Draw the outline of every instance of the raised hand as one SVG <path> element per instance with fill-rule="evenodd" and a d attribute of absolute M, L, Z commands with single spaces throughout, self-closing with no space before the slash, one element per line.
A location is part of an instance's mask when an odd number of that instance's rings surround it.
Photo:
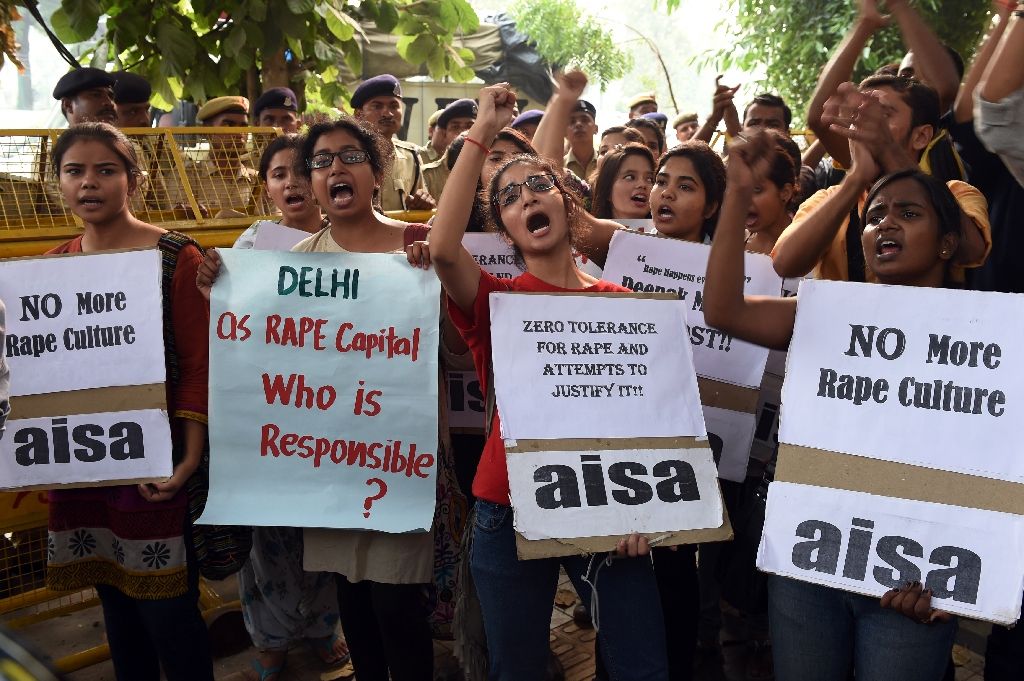
<path fill-rule="evenodd" d="M 733 104 L 734 97 L 740 86 L 739 84 L 735 86 L 727 86 L 721 84 L 721 80 L 724 76 L 720 74 L 715 81 L 716 87 L 713 99 L 712 115 L 721 118 L 728 107 Z"/>
<path fill-rule="evenodd" d="M 727 187 L 737 186 L 747 188 L 758 186 L 770 172 L 772 160 L 776 152 L 775 147 L 775 142 L 769 134 L 763 131 L 748 135 L 746 134 L 735 137 L 729 147 L 729 158 L 727 168 Z"/>
<path fill-rule="evenodd" d="M 500 130 L 511 122 L 516 104 L 516 98 L 508 83 L 501 83 L 496 85 L 486 87 L 480 90 L 478 96 L 478 112 L 475 127 L 484 126 L 489 134 L 487 140 L 478 140 L 487 145 Z"/>
<path fill-rule="evenodd" d="M 557 93 L 561 96 L 570 97 L 577 100 L 581 97 L 588 83 L 588 79 L 585 73 L 578 69 L 573 69 L 567 72 L 559 72 L 555 74 L 554 78 L 557 85 Z"/>
<path fill-rule="evenodd" d="M 878 0 L 858 0 L 860 20 L 868 25 L 876 31 L 886 27 L 890 22 L 891 18 L 888 14 L 884 14 L 878 9 Z"/>

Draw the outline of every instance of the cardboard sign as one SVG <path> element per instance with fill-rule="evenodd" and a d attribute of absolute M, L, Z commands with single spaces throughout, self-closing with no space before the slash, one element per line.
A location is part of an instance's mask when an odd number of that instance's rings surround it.
<path fill-rule="evenodd" d="M 472 371 L 447 371 L 448 401 L 449 405 L 448 420 L 449 428 L 454 431 L 461 432 L 483 432 L 485 425 L 485 398 L 476 373 Z"/>
<path fill-rule="evenodd" d="M 686 335 L 684 303 L 679 300 L 640 298 L 619 294 L 597 295 L 540 295 L 494 292 L 490 296 L 492 350 L 496 400 L 501 418 L 502 437 L 509 439 L 610 438 L 704 436 L 705 432 L 689 344 L 679 342 Z"/>
<path fill-rule="evenodd" d="M 260 221 L 257 226 L 256 237 L 253 246 L 255 250 L 290 251 L 294 246 L 303 240 L 311 236 L 311 234 L 302 230 L 292 228 L 270 221 Z"/>
<path fill-rule="evenodd" d="M 512 279 L 521 275 L 525 270 L 515 263 L 515 255 L 512 245 L 501 235 L 491 232 L 466 233 L 463 238 L 463 245 L 479 264 L 480 268 L 500 279 Z"/>
<path fill-rule="evenodd" d="M 1024 468 L 1014 447 L 1024 378 L 1018 347 L 1024 300 L 1014 295 L 806 280 L 802 284 L 783 393 L 779 455 L 775 480 L 769 488 L 767 515 L 758 564 L 764 571 L 875 596 L 905 581 L 920 581 L 933 590 L 934 607 L 1003 624 L 1017 620 L 1024 577 L 1024 483 Z"/>
<path fill-rule="evenodd" d="M 163 383 L 166 379 L 163 352 L 163 329 L 160 281 L 160 252 L 154 249 L 61 257 L 28 258 L 0 261 L 0 297 L 7 305 L 7 332 L 4 351 L 11 370 L 11 396 L 35 395 L 103 387 Z"/>
<path fill-rule="evenodd" d="M 615 218 L 614 221 L 633 231 L 649 234 L 656 234 L 657 230 L 654 224 L 653 219 L 649 218 L 630 219 L 628 218 Z"/>
<path fill-rule="evenodd" d="M 755 414 L 712 407 L 704 405 L 703 411 L 709 441 L 718 469 L 718 477 L 735 482 L 743 482 L 746 478 L 748 463 L 755 426 Z"/>
<path fill-rule="evenodd" d="M 0 446 L 0 489 L 70 486 L 97 486 L 163 480 L 172 474 L 171 443 L 166 404 L 162 304 L 160 289 L 160 255 L 156 248 L 103 254 L 21 259 L 0 262 L 0 297 L 8 303 L 7 332 L 3 349 L 11 370 L 12 413 Z"/>
<path fill-rule="evenodd" d="M 1024 458 L 1013 444 L 1019 441 L 1024 414 L 1024 298 L 1003 294 L 806 280 L 802 285 L 783 395 L 784 415 L 779 440 L 791 444 L 1024 483 Z"/>
<path fill-rule="evenodd" d="M 431 526 L 434 510 L 438 419 L 437 408 L 439 284 L 435 275 L 409 266 L 403 254 L 329 254 L 223 250 L 223 268 L 212 295 L 210 383 L 211 489 L 203 523 L 372 529 L 393 532 L 425 531 Z"/>
<path fill-rule="evenodd" d="M 639 533 L 657 533 L 714 528 L 722 526 L 722 504 L 716 479 L 716 469 L 707 449 L 645 449 L 582 451 L 553 451 L 508 455 L 508 471 L 516 531 L 528 540 L 560 539 Z"/>
<path fill-rule="evenodd" d="M 1018 619 L 1024 575 L 1019 568 L 1020 556 L 1024 555 L 1024 517 L 1006 513 L 775 481 L 770 485 L 764 532 L 756 563 L 760 569 L 875 597 L 916 580 L 932 591 L 932 606 L 969 617 L 1010 624 Z"/>
<path fill-rule="evenodd" d="M 693 346 L 694 365 L 699 376 L 756 389 L 760 384 L 768 353 L 766 349 L 738 340 L 705 324 L 702 305 L 705 270 L 711 246 L 621 230 L 613 235 L 604 271 L 604 279 L 638 292 L 666 292 L 677 296 L 685 303 L 690 341 Z M 745 257 L 746 284 L 743 291 L 749 295 L 780 296 L 781 282 L 768 256 L 747 253 Z"/>

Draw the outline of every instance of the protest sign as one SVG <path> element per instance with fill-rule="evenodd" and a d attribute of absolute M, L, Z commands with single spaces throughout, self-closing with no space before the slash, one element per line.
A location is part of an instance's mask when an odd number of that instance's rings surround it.
<path fill-rule="evenodd" d="M 285 226 L 272 221 L 260 221 L 257 225 L 256 237 L 252 248 L 258 250 L 289 251 L 302 240 L 311 236 L 311 234 L 301 230 Z"/>
<path fill-rule="evenodd" d="M 166 406 L 160 255 L 156 248 L 100 254 L 18 259 L 0 262 L 0 299 L 7 301 L 7 332 L 3 350 L 11 369 L 12 411 L 5 436 L 0 442 L 0 488 L 40 488 L 60 486 L 97 486 L 166 479 L 172 471 L 170 434 Z"/>
<path fill-rule="evenodd" d="M 802 284 L 783 391 L 779 454 L 775 480 L 769 488 L 768 506 L 758 565 L 768 572 L 875 596 L 905 581 L 920 581 L 933 590 L 933 606 L 993 622 L 1008 623 L 1018 619 L 1023 578 L 1024 469 L 1012 444 L 1021 414 L 1016 399 L 1024 390 L 1018 347 L 1024 300 L 1004 294 L 805 280 Z"/>
<path fill-rule="evenodd" d="M 746 476 L 755 426 L 755 414 L 706 406 L 703 410 L 708 439 L 718 467 L 718 474 L 720 478 L 736 482 L 744 482 Z"/>
<path fill-rule="evenodd" d="M 448 419 L 449 429 L 458 432 L 472 432 L 483 433 L 485 426 L 485 397 L 482 391 L 478 377 L 474 371 L 447 371 L 447 379 L 448 401 L 449 406 Z"/>
<path fill-rule="evenodd" d="M 689 345 L 678 342 L 685 337 L 684 303 L 678 300 L 631 297 L 622 295 L 541 295 L 510 293 L 491 293 L 490 298 L 493 363 L 497 404 L 501 417 L 502 437 L 514 439 L 605 438 L 705 436 Z"/>
<path fill-rule="evenodd" d="M 374 254 L 294 253 L 226 250 L 222 252 L 223 268 L 212 293 L 210 385 L 211 490 L 202 523 L 372 529 L 393 532 L 425 531 L 433 520 L 437 448 L 438 321 L 440 285 L 433 273 L 409 267 L 404 255 Z"/>
<path fill-rule="evenodd" d="M 632 219 L 624 218 L 615 218 L 614 221 L 634 231 L 650 234 L 654 234 L 658 231 L 654 225 L 653 219 L 649 218 Z"/>
<path fill-rule="evenodd" d="M 827 586 L 878 597 L 890 590 L 917 581 L 932 592 L 932 606 L 960 615 L 1012 625 L 1019 617 L 1020 595 L 1024 587 L 1024 575 L 1018 566 L 1024 551 L 1024 517 L 1014 514 L 776 481 L 770 485 L 763 538 L 756 561 L 760 569 Z"/>
<path fill-rule="evenodd" d="M 819 281 L 802 283 L 782 402 L 789 417 L 782 420 L 780 440 L 792 444 L 1024 483 L 1024 458 L 1010 444 L 1019 440 L 1020 423 L 1024 417 L 1024 353 L 1015 351 L 1024 335 L 1024 298 L 1002 294 Z"/>
<path fill-rule="evenodd" d="M 694 365 L 699 376 L 756 389 L 760 384 L 768 352 L 765 348 L 741 341 L 706 325 L 703 314 L 703 297 L 704 279 L 710 246 L 674 239 L 621 230 L 613 235 L 604 271 L 604 279 L 637 292 L 666 292 L 678 296 L 686 305 L 690 341 L 693 347 Z M 781 288 L 781 281 L 767 256 L 748 253 L 745 257 L 746 284 L 743 291 L 749 295 L 779 296 Z"/>
<path fill-rule="evenodd" d="M 681 448 L 677 449 L 640 449 L 565 451 L 549 451 L 508 455 L 508 472 L 516 531 L 526 540 L 586 538 L 601 535 L 627 535 L 633 532 L 658 533 L 716 528 L 722 526 L 722 505 L 716 480 L 715 466 L 706 448 Z"/>
<path fill-rule="evenodd" d="M 512 279 L 524 273 L 523 269 L 515 262 L 515 255 L 512 245 L 502 236 L 493 232 L 483 232 L 481 233 L 466 233 L 463 238 L 463 245 L 479 264 L 480 268 L 500 279 Z"/>

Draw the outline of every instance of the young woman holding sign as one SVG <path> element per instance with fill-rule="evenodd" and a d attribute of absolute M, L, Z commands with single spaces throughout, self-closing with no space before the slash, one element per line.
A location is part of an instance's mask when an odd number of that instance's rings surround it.
<path fill-rule="evenodd" d="M 776 677 L 782 681 L 817 679 L 824 681 L 845 681 L 852 667 L 859 680 L 937 681 L 945 672 L 957 624 L 949 615 L 930 608 L 930 594 L 918 584 L 889 592 L 880 600 L 769 574 L 770 623 Z M 868 267 L 877 274 L 879 282 L 893 285 L 942 287 L 950 285 L 952 260 L 959 244 L 960 208 L 944 183 L 913 169 L 887 175 L 870 187 L 861 221 L 865 227 L 861 239 Z M 756 186 L 769 175 L 773 141 L 762 132 L 747 140 L 739 139 L 730 145 L 729 180 L 718 233 L 712 246 L 704 292 L 705 321 L 741 339 L 775 349 L 786 349 L 792 336 L 798 298 L 747 297 L 743 293 L 744 218 Z M 879 173 L 874 160 L 858 142 L 852 142 L 853 165 L 842 182 L 866 188 Z"/>
<path fill-rule="evenodd" d="M 520 561 L 516 554 L 504 445 L 500 436 L 499 415 L 495 412 L 473 487 L 477 499 L 470 557 L 473 577 L 482 608 L 492 679 L 506 681 L 544 678 L 548 658 L 550 614 L 560 567 L 563 563 L 579 594 L 588 601 L 595 585 L 600 598 L 599 631 L 612 679 L 667 679 L 665 640 L 659 609 L 657 588 L 650 559 L 636 556 L 647 551 L 646 540 L 635 535 L 619 542 L 620 552 L 634 557 L 613 560 L 605 555 Z M 492 176 L 488 189 L 488 217 L 498 232 L 506 235 L 526 265 L 527 273 L 510 281 L 487 275 L 460 244 L 475 201 L 475 186 L 497 133 L 511 120 L 516 97 L 504 84 L 480 90 L 478 115 L 442 196 L 428 246 L 418 243 L 408 249 L 412 264 L 432 263 L 448 295 L 449 312 L 471 348 L 482 388 L 488 389 L 490 358 L 489 293 L 496 291 L 624 291 L 621 287 L 592 278 L 576 267 L 571 246 L 581 227 L 583 210 L 576 197 L 566 190 L 562 173 L 540 157 L 524 155 L 513 157 Z"/>
<path fill-rule="evenodd" d="M 439 435 L 437 487 L 438 502 L 432 532 L 399 534 L 371 531 L 305 529 L 303 538 L 305 570 L 336 572 L 340 615 L 357 677 L 362 681 L 430 681 L 433 677 L 433 650 L 430 609 L 450 619 L 458 550 L 456 538 L 466 511 L 452 473 L 443 426 Z M 402 253 L 406 245 L 426 237 L 428 227 L 389 219 L 374 210 L 373 201 L 393 159 L 393 146 L 359 121 L 345 115 L 337 120 L 314 125 L 303 138 L 299 154 L 299 173 L 309 182 L 316 201 L 326 214 L 328 224 L 292 249 L 299 252 L 336 253 Z M 201 267 L 197 283 L 207 296 L 220 268 L 220 259 L 212 249 Z M 450 361 L 448 346 L 456 349 L 452 334 L 442 333 L 442 367 Z M 437 603 L 427 603 L 424 595 L 436 580 Z"/>
<path fill-rule="evenodd" d="M 61 134 L 53 148 L 52 161 L 65 203 L 82 222 L 84 234 L 52 250 L 50 254 L 89 253 L 128 248 L 159 248 L 162 253 L 165 357 L 168 371 L 167 396 L 174 455 L 174 472 L 168 480 L 160 483 L 50 491 L 47 587 L 56 590 L 79 590 L 94 586 L 102 603 L 107 637 L 118 680 L 159 681 L 162 669 L 168 681 L 214 680 L 206 627 L 198 609 L 198 569 L 192 544 L 187 483 L 199 466 L 207 446 L 206 427 L 209 310 L 193 284 L 203 252 L 190 238 L 140 221 L 131 214 L 128 202 L 138 189 L 142 175 L 132 143 L 115 128 L 102 122 L 74 125 Z M 111 280 L 97 285 L 116 285 Z"/>

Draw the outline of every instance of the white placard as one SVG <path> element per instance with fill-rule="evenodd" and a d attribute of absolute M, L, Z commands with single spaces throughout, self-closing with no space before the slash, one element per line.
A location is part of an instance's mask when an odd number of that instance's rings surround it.
<path fill-rule="evenodd" d="M 703 436 L 705 432 L 689 344 L 680 341 L 685 338 L 684 302 L 675 300 L 644 299 L 614 295 L 536 295 L 490 293 L 492 356 L 497 404 L 503 438 L 519 439 L 667 437 Z"/>
<path fill-rule="evenodd" d="M 0 489 L 34 486 L 51 486 L 169 478 L 172 472 L 171 436 L 166 412 L 154 409 L 14 420 L 7 421 L 7 430 L 0 442 Z"/>
<path fill-rule="evenodd" d="M 482 233 L 465 233 L 462 242 L 467 251 L 472 255 L 482 269 L 500 279 L 510 279 L 520 276 L 525 271 L 516 264 L 514 250 L 510 243 L 499 234 L 491 232 Z"/>
<path fill-rule="evenodd" d="M 449 408 L 448 417 L 448 427 L 455 429 L 471 429 L 483 431 L 485 427 L 485 398 L 476 373 L 472 371 L 447 371 L 447 384 Z"/>
<path fill-rule="evenodd" d="M 312 235 L 305 231 L 285 226 L 272 221 L 260 221 L 256 227 L 256 237 L 252 248 L 258 250 L 289 251 L 301 241 Z"/>
<path fill-rule="evenodd" d="M 1010 625 L 1020 616 L 1021 593 L 1024 588 L 1024 516 L 775 481 L 769 487 L 765 526 L 756 564 L 760 569 L 800 580 L 873 596 L 916 580 L 932 591 L 932 606 L 957 614 Z"/>
<path fill-rule="evenodd" d="M 160 253 L 156 248 L 126 252 L 0 261 L 0 297 L 7 305 L 7 333 L 4 350 L 10 367 L 12 396 L 31 395 L 107 387 L 163 383 L 166 379 L 163 340 Z"/>
<path fill-rule="evenodd" d="M 704 405 L 703 410 L 709 442 L 716 459 L 720 478 L 736 482 L 744 482 L 746 476 L 755 426 L 755 414 L 746 413 L 713 407 Z"/>
<path fill-rule="evenodd" d="M 704 281 L 710 246 L 702 244 L 620 230 L 613 235 L 604 271 L 604 279 L 637 292 L 666 292 L 678 295 L 687 305 L 687 317 L 697 375 L 737 385 L 755 388 L 759 386 L 767 358 L 767 349 L 735 339 L 705 324 L 702 305 Z M 748 252 L 745 256 L 746 283 L 743 291 L 748 295 L 779 296 L 783 281 L 775 272 L 770 257 Z"/>
<path fill-rule="evenodd" d="M 507 454 L 508 474 L 516 531 L 528 540 L 624 535 L 634 532 L 646 533 L 715 528 L 722 526 L 722 507 L 711 449 L 678 449 L 674 450 L 617 450 Z"/>
<path fill-rule="evenodd" d="M 654 234 L 658 232 L 654 224 L 653 219 L 649 218 L 630 219 L 624 218 L 615 218 L 612 220 L 634 231 L 649 234 Z"/>
<path fill-rule="evenodd" d="M 1018 295 L 814 280 L 802 282 L 782 399 L 783 415 L 779 438 L 785 443 L 1024 483 L 1024 458 L 1020 444 L 1020 425 L 1024 418 L 1024 297 Z"/>

